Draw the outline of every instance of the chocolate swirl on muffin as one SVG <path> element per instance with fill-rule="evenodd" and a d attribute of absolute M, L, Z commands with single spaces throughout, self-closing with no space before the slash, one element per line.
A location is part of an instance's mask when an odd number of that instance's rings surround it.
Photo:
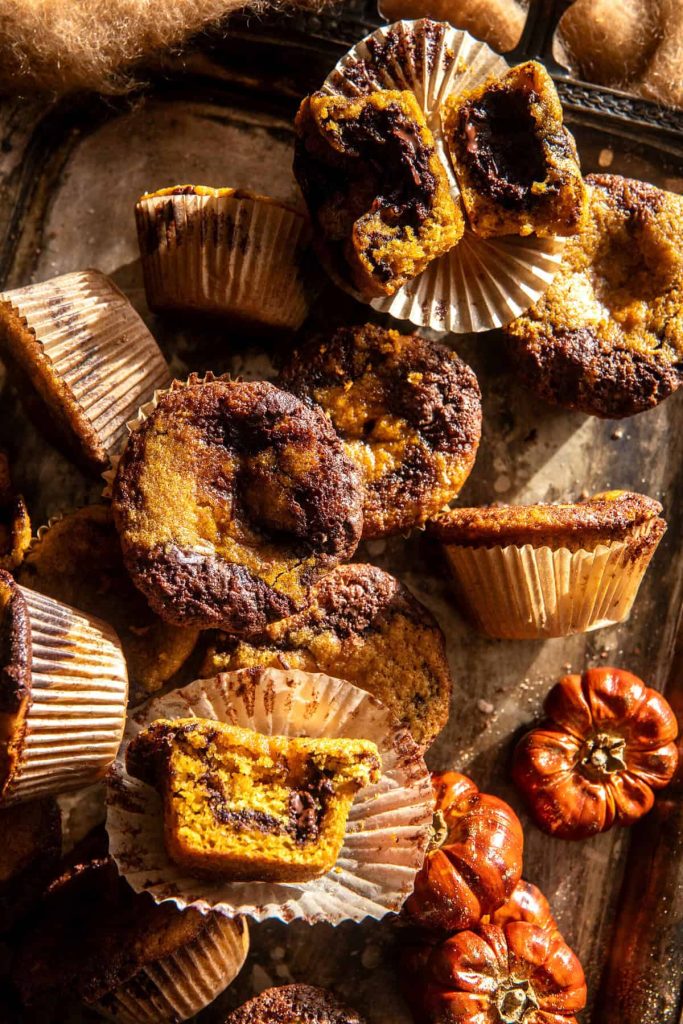
<path fill-rule="evenodd" d="M 313 583 L 321 574 L 353 555 L 362 531 L 362 490 L 357 469 L 345 455 L 340 441 L 324 414 L 267 382 L 234 382 L 223 379 L 177 386 L 162 396 L 149 418 L 132 434 L 121 459 L 113 485 L 113 511 L 128 571 L 155 611 L 170 623 L 219 628 L 241 635 L 252 633 L 304 606 Z"/>
<path fill-rule="evenodd" d="M 479 387 L 473 371 L 449 349 L 415 335 L 405 335 L 370 324 L 360 327 L 339 329 L 330 340 L 315 338 L 294 352 L 280 374 L 280 382 L 299 396 L 313 401 L 324 409 L 344 443 L 346 454 L 360 467 L 365 489 L 363 537 L 368 538 L 386 536 L 421 526 L 457 496 L 473 465 L 481 433 L 481 404 Z"/>

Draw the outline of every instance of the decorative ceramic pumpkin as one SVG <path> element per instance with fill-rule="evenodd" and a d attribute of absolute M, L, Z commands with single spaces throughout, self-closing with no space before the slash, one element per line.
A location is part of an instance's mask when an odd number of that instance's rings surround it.
<path fill-rule="evenodd" d="M 513 810 L 503 801 L 492 795 L 481 793 L 473 782 L 457 772 L 433 773 L 432 779 L 435 795 L 435 836 L 422 868 L 417 876 L 414 891 L 406 904 L 406 913 L 421 927 L 447 932 L 472 927 L 484 915 L 492 913 L 509 899 L 522 874 L 523 833 L 520 822 Z"/>
<path fill-rule="evenodd" d="M 564 677 L 550 692 L 544 704 L 548 723 L 523 737 L 514 753 L 513 778 L 527 800 L 539 828 L 560 838 L 579 839 L 610 829 L 614 824 L 629 825 L 653 808 L 654 791 L 670 782 L 677 765 L 676 737 L 678 732 L 677 721 L 667 701 L 633 674 L 614 668 L 600 668 Z"/>
<path fill-rule="evenodd" d="M 521 921 L 534 924 L 545 930 L 557 933 L 558 927 L 547 899 L 536 886 L 522 879 L 515 888 L 509 900 L 490 916 L 490 923 L 503 927 L 507 923 L 513 921 Z"/>
<path fill-rule="evenodd" d="M 578 1024 L 575 1014 L 584 1008 L 586 1001 L 586 987 L 583 969 L 578 959 L 557 932 L 551 932 L 529 922 L 511 921 L 503 925 L 481 924 L 474 930 L 458 932 L 432 950 L 425 967 L 420 1018 L 433 1024 Z"/>

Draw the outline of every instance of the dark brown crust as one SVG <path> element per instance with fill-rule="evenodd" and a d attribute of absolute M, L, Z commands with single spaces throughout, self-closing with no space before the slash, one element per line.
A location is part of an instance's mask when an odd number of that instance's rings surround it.
<path fill-rule="evenodd" d="M 363 1019 L 354 1011 L 339 1003 L 331 993 L 323 989 L 301 984 L 295 984 L 277 988 L 268 989 L 228 1015 L 223 1024 L 354 1024 L 364 1024 Z"/>
<path fill-rule="evenodd" d="M 429 524 L 429 532 L 443 543 L 478 547 L 531 544 L 558 547 L 577 545 L 588 550 L 600 543 L 622 540 L 635 535 L 638 529 L 649 524 L 648 538 L 660 537 L 666 528 L 666 522 L 659 516 L 663 509 L 660 503 L 646 496 L 629 492 L 614 492 L 614 498 L 596 498 L 574 504 L 558 505 L 547 504 L 453 509 Z"/>
<path fill-rule="evenodd" d="M 239 518 L 286 558 L 298 563 L 295 573 L 302 589 L 306 592 L 321 573 L 353 555 L 362 529 L 362 492 L 358 472 L 343 452 L 341 443 L 325 416 L 289 394 L 265 382 L 214 381 L 174 389 L 161 398 L 157 408 L 130 439 L 121 460 L 113 487 L 113 515 L 121 538 L 125 563 L 134 581 L 159 616 L 178 625 L 216 626 L 244 636 L 300 608 L 305 601 L 271 584 L 244 565 L 173 544 L 146 544 L 131 540 L 132 523 L 145 507 L 138 483 L 146 459 L 145 442 L 154 431 L 168 431 L 163 425 L 185 416 L 201 433 L 205 448 L 228 454 L 238 463 L 237 480 L 202 481 L 219 493 L 214 504 L 228 508 L 219 491 L 228 487 L 234 518 Z M 315 469 L 292 477 L 279 467 L 285 446 L 314 457 Z M 273 454 L 274 466 L 258 464 L 257 456 Z M 277 492 L 279 507 L 274 510 L 268 496 Z"/>
<path fill-rule="evenodd" d="M 365 440 L 349 434 L 320 396 L 320 389 L 346 387 L 360 380 L 373 382 L 373 411 L 405 423 L 418 440 L 410 443 L 396 468 L 375 480 L 365 479 L 364 538 L 392 535 L 423 524 L 427 517 L 456 497 L 474 462 L 481 433 L 481 392 L 474 372 L 448 348 L 415 335 L 404 336 L 372 324 L 338 329 L 330 340 L 317 336 L 293 352 L 280 374 L 281 384 L 302 398 L 321 402 L 343 440 Z M 439 474 L 431 456 L 438 452 L 453 460 L 451 489 L 439 487 Z M 382 452 L 383 443 L 372 438 L 372 422 L 368 422 L 367 444 Z M 416 514 L 424 506 L 426 515 Z"/>
<path fill-rule="evenodd" d="M 645 183 L 608 175 L 589 175 L 586 180 L 591 189 L 591 211 L 589 227 L 566 247 L 562 269 L 548 292 L 529 311 L 505 328 L 507 350 L 521 379 L 547 402 L 606 418 L 619 418 L 636 414 L 658 404 L 678 389 L 683 381 L 683 266 L 669 254 L 683 249 L 683 199 Z M 623 279 L 613 303 L 620 319 L 610 315 L 606 321 L 588 320 L 578 307 L 565 305 L 564 297 L 574 274 L 577 280 L 589 279 L 606 307 L 610 308 L 610 280 L 620 272 Z M 642 314 L 638 307 L 644 299 L 649 322 L 645 331 L 638 326 Z M 624 316 L 629 298 L 633 305 L 633 328 Z"/>
<path fill-rule="evenodd" d="M 15 982 L 26 1006 L 40 1006 L 69 995 L 90 1004 L 98 1001 L 136 975 L 145 964 L 154 963 L 196 938 L 207 926 L 209 918 L 193 910 L 181 912 L 171 903 L 157 904 L 146 894 L 135 894 L 118 872 L 112 860 L 104 859 L 76 865 L 55 882 L 19 945 L 14 968 Z"/>
<path fill-rule="evenodd" d="M 0 934 L 13 928 L 40 898 L 44 890 L 55 871 L 61 854 L 61 817 L 59 807 L 53 798 L 40 800 L 0 809 L 0 834 L 2 841 L 0 848 Z"/>
<path fill-rule="evenodd" d="M 0 800 L 7 788 L 20 762 L 23 743 L 26 716 L 31 698 L 31 669 L 32 661 L 30 616 L 27 604 L 12 576 L 7 572 L 0 570 Z M 10 596 L 6 611 L 2 607 L 2 588 L 8 588 Z"/>
<path fill-rule="evenodd" d="M 432 615 L 399 580 L 374 565 L 353 564 L 338 567 L 318 582 L 312 590 L 310 605 L 301 612 L 272 626 L 249 640 L 249 647 L 240 646 L 239 639 L 220 633 L 203 666 L 204 675 L 271 662 L 279 668 L 298 667 L 342 677 L 371 693 L 386 705 L 409 730 L 420 748 L 428 747 L 448 720 L 452 683 L 443 633 Z M 317 644 L 329 633 L 333 638 L 331 659 L 322 661 Z M 383 641 L 393 624 L 405 622 L 405 629 L 387 650 Z"/>

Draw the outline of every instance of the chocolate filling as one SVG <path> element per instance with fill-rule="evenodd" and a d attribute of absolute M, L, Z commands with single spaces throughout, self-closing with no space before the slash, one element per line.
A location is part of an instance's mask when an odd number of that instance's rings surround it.
<path fill-rule="evenodd" d="M 487 93 L 478 100 L 465 104 L 459 114 L 456 130 L 460 141 L 460 159 L 469 169 L 478 187 L 485 195 L 509 208 L 519 208 L 529 204 L 532 199 L 531 187 L 534 182 L 543 182 L 547 175 L 545 161 L 536 123 L 529 107 L 538 98 L 532 90 L 526 93 L 495 91 Z"/>

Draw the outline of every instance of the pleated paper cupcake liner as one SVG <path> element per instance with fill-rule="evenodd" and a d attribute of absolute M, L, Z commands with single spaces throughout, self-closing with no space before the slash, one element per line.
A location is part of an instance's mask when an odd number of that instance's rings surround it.
<path fill-rule="evenodd" d="M 49 281 L 4 293 L 0 297 L 0 302 L 11 309 L 34 338 L 41 352 L 77 409 L 83 425 L 79 440 L 94 460 L 104 461 L 118 451 L 126 432 L 125 423 L 156 390 L 170 381 L 168 367 L 158 346 L 142 320 L 122 293 L 105 275 L 93 269 L 64 275 Z"/>
<path fill-rule="evenodd" d="M 215 190 L 215 194 L 195 193 L 150 195 L 137 202 L 136 213 L 146 292 L 150 308 L 157 310 L 189 310 L 227 316 L 252 323 L 294 330 L 299 327 L 307 315 L 311 297 L 310 286 L 302 267 L 302 258 L 310 239 L 309 223 L 302 213 L 270 199 L 236 193 L 231 190 Z"/>
<path fill-rule="evenodd" d="M 392 296 L 373 299 L 370 304 L 377 310 L 420 326 L 453 333 L 478 332 L 502 326 L 519 316 L 546 291 L 560 266 L 565 239 L 509 236 L 485 239 L 475 235 L 467 225 L 462 240 Z M 508 69 L 506 60 L 468 33 L 428 19 L 401 21 L 378 29 L 351 49 L 339 62 L 323 84 L 323 91 L 352 97 L 388 89 L 413 90 L 435 138 L 436 150 L 447 172 L 453 196 L 459 201 L 459 192 L 444 139 L 440 112 L 446 97 L 473 88 Z"/>
<path fill-rule="evenodd" d="M 178 950 L 142 968 L 139 972 L 104 999 L 93 1006 L 107 1018 L 126 1024 L 173 1024 L 191 1018 L 216 999 L 233 981 L 243 966 L 249 947 L 248 927 L 245 918 L 231 919 L 219 914 L 209 914 L 207 927 L 194 939 Z"/>
<path fill-rule="evenodd" d="M 20 762 L 8 785 L 3 802 L 7 804 L 26 801 L 87 786 L 103 776 L 116 755 L 124 729 L 128 683 L 125 661 L 116 635 L 107 625 L 49 598 L 19 586 L 19 590 L 29 609 L 31 658 L 30 677 L 31 695 Z"/>
<path fill-rule="evenodd" d="M 591 631 L 621 622 L 628 618 L 644 574 L 656 547 L 656 542 L 635 555 L 631 540 L 598 545 L 594 550 L 572 551 L 566 548 L 534 547 L 530 545 L 486 548 L 446 545 L 445 551 L 455 579 L 461 602 L 479 628 L 490 636 L 507 639 L 529 639 L 559 637 Z"/>
<path fill-rule="evenodd" d="M 228 915 L 245 914 L 259 921 L 269 918 L 338 924 L 345 920 L 380 919 L 390 912 L 397 912 L 410 893 L 429 841 L 433 807 L 429 773 L 414 741 L 379 701 L 351 684 L 322 674 L 266 669 L 237 671 L 197 682 L 144 705 L 130 716 L 121 750 L 109 776 L 107 825 L 110 851 L 120 871 L 136 891 L 148 890 L 156 901 L 172 900 L 180 909 L 191 906 Z M 157 718 L 195 717 L 215 719 L 270 735 L 363 738 L 376 742 L 382 759 L 382 777 L 378 784 L 363 789 L 356 797 L 349 814 L 343 846 L 335 867 L 323 877 L 304 883 L 233 882 L 192 877 L 171 862 L 164 848 L 162 802 L 155 789 L 128 775 L 125 768 L 125 750 L 132 737 Z"/>

